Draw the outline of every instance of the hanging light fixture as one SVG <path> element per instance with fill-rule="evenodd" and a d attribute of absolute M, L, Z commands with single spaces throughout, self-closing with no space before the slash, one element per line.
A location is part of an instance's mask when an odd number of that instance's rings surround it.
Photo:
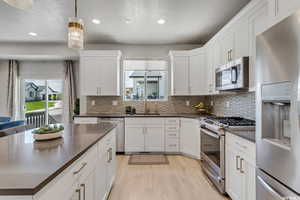
<path fill-rule="evenodd" d="M 68 47 L 74 49 L 83 49 L 84 47 L 84 27 L 83 20 L 79 18 L 78 19 L 77 10 L 77 0 L 75 0 L 75 17 L 73 17 L 69 18 L 68 29 Z"/>
<path fill-rule="evenodd" d="M 33 0 L 2 0 L 11 6 L 19 9 L 25 10 L 30 9 L 33 5 Z"/>

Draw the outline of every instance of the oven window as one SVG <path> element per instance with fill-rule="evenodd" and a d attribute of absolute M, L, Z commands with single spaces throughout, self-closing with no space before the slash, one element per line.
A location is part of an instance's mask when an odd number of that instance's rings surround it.
<path fill-rule="evenodd" d="M 217 138 L 210 136 L 202 132 L 201 135 L 201 152 L 203 153 L 212 161 L 218 166 L 220 167 L 220 142 L 221 140 Z"/>

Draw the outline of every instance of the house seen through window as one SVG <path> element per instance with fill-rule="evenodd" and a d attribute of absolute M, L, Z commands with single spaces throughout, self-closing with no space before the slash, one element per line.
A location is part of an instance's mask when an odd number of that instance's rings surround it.
<path fill-rule="evenodd" d="M 24 113 L 27 124 L 37 127 L 47 124 L 53 124 L 62 122 L 63 112 L 63 101 L 62 97 L 63 87 L 63 80 L 53 80 L 31 79 L 25 79 L 23 85 L 24 83 L 24 89 L 23 93 L 24 99 L 23 98 Z"/>
<path fill-rule="evenodd" d="M 167 62 L 160 60 L 124 60 L 124 100 L 129 100 L 127 101 L 134 100 L 166 100 L 168 95 L 167 92 L 168 75 L 167 70 Z"/>

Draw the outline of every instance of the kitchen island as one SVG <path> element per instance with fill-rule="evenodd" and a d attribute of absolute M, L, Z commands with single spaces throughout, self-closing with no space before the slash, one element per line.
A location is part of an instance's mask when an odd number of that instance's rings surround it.
<path fill-rule="evenodd" d="M 37 199 L 41 200 L 56 199 L 62 199 L 66 200 L 71 199 L 75 196 L 91 195 L 88 197 L 79 198 L 89 200 L 96 195 L 106 195 L 108 189 L 111 185 L 113 181 L 115 170 L 115 125 L 103 122 L 96 124 L 73 124 L 65 125 L 63 137 L 59 139 L 47 141 L 34 141 L 32 131 L 31 130 L 0 138 L 0 200 L 5 199 L 21 200 L 26 199 Z M 99 180 L 104 187 L 101 194 L 93 189 Z M 106 174 L 111 175 L 109 181 Z M 92 188 L 87 188 L 89 183 Z"/>

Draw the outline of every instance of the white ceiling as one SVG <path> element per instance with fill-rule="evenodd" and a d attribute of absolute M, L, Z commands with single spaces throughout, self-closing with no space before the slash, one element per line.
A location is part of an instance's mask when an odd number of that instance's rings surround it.
<path fill-rule="evenodd" d="M 251 0 L 78 0 L 79 16 L 85 20 L 86 41 L 90 43 L 112 43 L 135 44 L 156 44 L 205 43 L 243 7 Z M 9 6 L 0 0 L 0 42 L 63 42 L 67 42 L 67 21 L 69 17 L 74 15 L 74 0 L 35 0 L 35 5 L 31 10 L 27 11 L 18 10 Z M 95 25 L 90 21 L 94 18 L 101 20 L 101 24 Z M 166 23 L 162 25 L 157 24 L 157 20 L 161 18 L 165 19 Z M 36 32 L 39 36 L 33 37 L 28 35 L 29 32 Z M 125 19 L 131 19 L 131 24 L 125 24 Z"/>

